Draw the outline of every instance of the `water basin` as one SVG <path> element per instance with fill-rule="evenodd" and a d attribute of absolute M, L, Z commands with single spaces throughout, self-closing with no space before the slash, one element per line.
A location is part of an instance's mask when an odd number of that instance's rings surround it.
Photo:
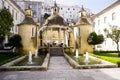
<path fill-rule="evenodd" d="M 45 56 L 46 55 L 41 55 L 36 58 L 33 56 L 32 57 L 32 64 L 28 64 L 28 56 L 23 60 L 15 64 L 14 66 L 41 66 L 44 60 Z"/>

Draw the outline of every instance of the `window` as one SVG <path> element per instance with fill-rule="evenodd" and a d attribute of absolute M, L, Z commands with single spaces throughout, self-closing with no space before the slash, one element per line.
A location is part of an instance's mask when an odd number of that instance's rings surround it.
<path fill-rule="evenodd" d="M 100 32 L 102 31 L 98 30 L 98 34 L 102 33 Z"/>
<path fill-rule="evenodd" d="M 12 10 L 12 13 L 14 19 L 14 10 Z"/>
<path fill-rule="evenodd" d="M 44 9 L 47 10 L 47 8 Z"/>
<path fill-rule="evenodd" d="M 15 30 L 16 34 L 18 31 L 18 27 L 16 25 Z"/>
<path fill-rule="evenodd" d="M 17 19 L 17 11 L 16 13 L 16 21 Z"/>
<path fill-rule="evenodd" d="M 35 37 L 35 30 L 36 29 L 32 28 L 32 37 Z"/>
<path fill-rule="evenodd" d="M 107 17 L 104 17 L 104 23 L 106 23 L 106 21 Z"/>
<path fill-rule="evenodd" d="M 48 11 L 50 11 L 50 8 L 48 8 Z"/>
<path fill-rule="evenodd" d="M 80 37 L 80 28 L 78 28 L 78 37 Z"/>
<path fill-rule="evenodd" d="M 112 13 L 112 20 L 115 20 L 116 16 L 116 14 L 114 13 Z"/>
<path fill-rule="evenodd" d="M 98 20 L 98 25 L 100 25 L 100 20 Z"/>

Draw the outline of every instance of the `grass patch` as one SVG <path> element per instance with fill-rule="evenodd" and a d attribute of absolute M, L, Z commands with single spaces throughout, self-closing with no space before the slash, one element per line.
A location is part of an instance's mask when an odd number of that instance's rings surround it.
<path fill-rule="evenodd" d="M 105 60 L 116 64 L 120 63 L 120 56 L 119 58 L 117 53 L 94 53 L 96 54 L 91 53 L 90 55 L 94 56 L 98 58 L 104 59 Z"/>
<path fill-rule="evenodd" d="M 2 65 L 13 60 L 18 58 L 22 56 L 23 56 L 23 55 L 11 53 L 0 53 L 0 65 Z"/>

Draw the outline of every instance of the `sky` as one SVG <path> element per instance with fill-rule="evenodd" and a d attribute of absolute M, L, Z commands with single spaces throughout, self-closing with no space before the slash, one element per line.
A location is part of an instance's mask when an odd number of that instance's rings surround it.
<path fill-rule="evenodd" d="M 70 5 L 75 5 L 82 6 L 82 5 L 86 8 L 87 8 L 93 13 L 97 13 L 101 11 L 112 4 L 118 0 L 57 0 L 55 1 L 59 4 Z M 42 1 L 40 0 L 32 0 L 35 1 Z M 45 0 L 41 0 L 43 1 Z"/>

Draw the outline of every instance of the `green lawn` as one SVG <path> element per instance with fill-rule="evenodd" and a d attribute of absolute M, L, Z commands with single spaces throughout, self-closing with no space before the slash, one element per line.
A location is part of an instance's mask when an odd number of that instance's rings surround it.
<path fill-rule="evenodd" d="M 23 55 L 16 55 L 12 53 L 0 53 L 0 65 L 4 64 L 18 58 L 19 57 Z"/>
<path fill-rule="evenodd" d="M 94 53 L 96 54 L 91 53 L 90 55 L 94 56 L 98 58 L 104 59 L 105 60 L 116 64 L 120 63 L 120 56 L 119 58 L 117 53 Z"/>

